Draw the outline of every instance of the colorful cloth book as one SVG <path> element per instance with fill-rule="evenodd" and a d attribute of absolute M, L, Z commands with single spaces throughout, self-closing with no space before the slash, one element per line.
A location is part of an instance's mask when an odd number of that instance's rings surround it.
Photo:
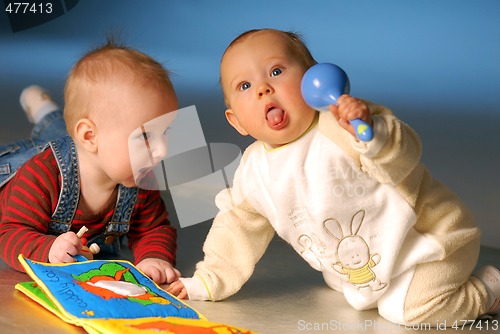
<path fill-rule="evenodd" d="M 54 264 L 32 261 L 19 254 L 19 259 L 25 270 L 35 282 L 20 282 L 14 287 L 66 322 L 83 328 L 90 333 L 197 333 L 254 333 L 248 330 L 209 321 L 204 316 L 182 301 L 163 290 L 131 263 L 123 260 L 88 260 L 79 258 L 79 262 Z"/>

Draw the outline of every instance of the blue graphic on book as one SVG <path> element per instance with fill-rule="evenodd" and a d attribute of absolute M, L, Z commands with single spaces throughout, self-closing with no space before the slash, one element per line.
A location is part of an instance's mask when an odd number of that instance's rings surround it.
<path fill-rule="evenodd" d="M 37 262 L 25 259 L 27 264 L 36 276 L 40 278 L 39 284 L 45 285 L 44 290 L 53 295 L 60 309 L 64 309 L 71 315 L 81 318 L 104 318 L 127 319 L 146 317 L 166 317 L 170 316 L 185 318 L 200 319 L 199 314 L 181 301 L 161 289 L 152 281 L 138 270 L 129 261 L 112 261 L 100 260 L 60 264 L 56 265 Z"/>

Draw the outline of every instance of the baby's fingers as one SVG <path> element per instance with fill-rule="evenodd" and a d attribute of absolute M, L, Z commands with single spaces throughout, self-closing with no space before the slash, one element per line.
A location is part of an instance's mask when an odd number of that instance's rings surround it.
<path fill-rule="evenodd" d="M 188 294 L 185 288 L 183 289 L 182 289 L 180 293 L 176 296 L 180 299 L 188 299 Z"/>
<path fill-rule="evenodd" d="M 168 287 L 166 291 L 170 293 L 175 296 L 179 296 L 182 291 L 184 288 L 184 284 L 180 281 L 173 281 Z"/>
<path fill-rule="evenodd" d="M 74 262 L 77 260 L 75 258 L 66 252 L 62 251 L 54 254 L 53 254 L 49 260 L 50 263 L 69 263 Z"/>
<path fill-rule="evenodd" d="M 166 281 L 166 274 L 164 273 L 158 268 L 154 266 L 150 266 L 145 272 L 145 274 L 149 276 L 155 283 L 160 284 L 165 283 Z"/>
<path fill-rule="evenodd" d="M 343 94 L 338 100 L 338 106 L 339 104 L 338 113 L 339 117 L 347 120 L 351 120 L 359 118 L 366 122 L 371 123 L 370 114 L 368 107 L 364 102 L 354 97 Z"/>
<path fill-rule="evenodd" d="M 181 273 L 175 268 L 168 268 L 165 270 L 166 276 L 166 283 L 171 283 L 177 280 L 181 275 Z"/>

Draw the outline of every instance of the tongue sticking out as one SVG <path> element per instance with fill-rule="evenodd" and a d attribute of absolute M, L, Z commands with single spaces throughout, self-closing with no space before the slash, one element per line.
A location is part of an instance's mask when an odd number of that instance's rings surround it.
<path fill-rule="evenodd" d="M 268 126 L 273 127 L 274 127 L 282 122 L 284 117 L 284 111 L 280 109 L 276 108 L 273 108 L 269 110 L 267 114 L 267 122 Z"/>

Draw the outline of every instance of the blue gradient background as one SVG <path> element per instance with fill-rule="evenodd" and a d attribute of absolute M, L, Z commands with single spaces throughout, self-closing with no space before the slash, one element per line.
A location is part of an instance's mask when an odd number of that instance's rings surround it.
<path fill-rule="evenodd" d="M 66 76 L 74 61 L 90 48 L 103 43 L 105 34 L 119 32 L 126 43 L 153 56 L 174 72 L 173 81 L 180 99 L 180 107 L 196 104 L 208 142 L 234 142 L 244 148 L 251 140 L 242 138 L 225 123 L 224 106 L 218 81 L 219 60 L 227 44 L 240 33 L 248 29 L 268 27 L 301 32 L 317 61 L 336 63 L 345 69 L 351 79 L 351 94 L 386 105 L 418 131 L 424 144 L 424 161 L 435 175 L 457 192 L 472 209 L 484 231 L 482 243 L 498 247 L 500 192 L 500 65 L 500 0 L 394 0 L 382 1 L 364 0 L 342 1 L 338 0 L 240 1 L 179 1 L 81 0 L 74 8 L 61 17 L 24 31 L 12 33 L 6 13 L 0 13 L 0 142 L 26 137 L 30 129 L 18 104 L 18 95 L 25 86 L 35 83 L 47 87 L 62 105 L 62 92 Z"/>

